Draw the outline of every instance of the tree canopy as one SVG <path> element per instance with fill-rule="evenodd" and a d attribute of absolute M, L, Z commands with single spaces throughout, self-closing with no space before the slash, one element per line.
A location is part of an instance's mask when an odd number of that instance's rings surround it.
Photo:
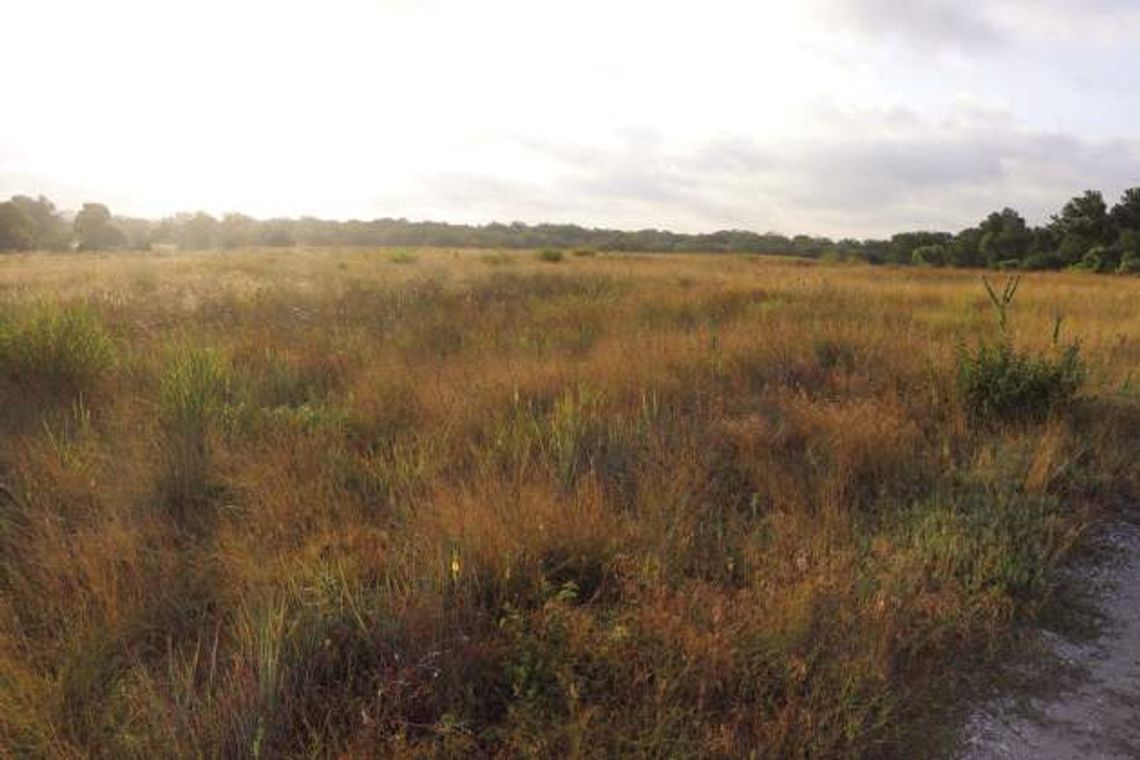
<path fill-rule="evenodd" d="M 19 195 L 0 205 L 0 250 L 149 248 L 158 245 L 190 249 L 309 246 L 430 246 L 511 249 L 544 248 L 577 248 L 606 251 L 778 254 L 835 260 L 857 260 L 875 264 L 1036 269 L 1080 268 L 1085 270 L 1132 272 L 1140 270 L 1140 187 L 1127 189 L 1110 209 L 1100 191 L 1088 190 L 1070 199 L 1046 224 L 1033 228 L 1018 211 L 1008 207 L 992 212 L 975 225 L 954 233 L 934 230 L 902 231 L 886 239 L 831 238 L 729 229 L 697 235 L 650 229 L 630 231 L 557 224 L 494 223 L 474 225 L 387 218 L 338 221 L 310 217 L 260 220 L 240 213 L 227 213 L 219 219 L 205 212 L 183 213 L 157 220 L 117 217 L 102 203 L 84 203 L 71 225 L 48 198 Z"/>

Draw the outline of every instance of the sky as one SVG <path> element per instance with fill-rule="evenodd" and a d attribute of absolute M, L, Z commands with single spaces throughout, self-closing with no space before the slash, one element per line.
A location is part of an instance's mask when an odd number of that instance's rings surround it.
<path fill-rule="evenodd" d="M 905 229 L 960 229 L 1008 205 L 1038 224 L 1087 187 L 1102 190 L 1111 204 L 1125 188 L 1140 184 L 1140 81 L 1140 3 L 1133 0 L 780 0 L 673 2 L 669 0 L 324 0 L 320 3 L 289 0 L 0 0 L 6 31 L 0 66 L 8 74 L 0 124 L 0 196 L 45 194 L 63 209 L 101 200 L 116 214 L 157 217 L 180 211 L 243 212 L 260 217 L 312 215 L 328 218 L 400 217 L 458 222 L 567 222 L 628 229 L 661 228 L 690 232 L 735 229 L 869 238 Z"/>

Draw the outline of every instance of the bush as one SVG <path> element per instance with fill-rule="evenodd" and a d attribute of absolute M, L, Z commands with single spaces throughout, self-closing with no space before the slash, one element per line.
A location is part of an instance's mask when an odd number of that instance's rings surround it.
<path fill-rule="evenodd" d="M 389 261 L 394 264 L 413 264 L 418 260 L 418 256 L 414 251 L 403 249 L 392 253 L 389 257 Z"/>
<path fill-rule="evenodd" d="M 1128 253 L 1122 258 L 1120 263 L 1116 271 L 1121 274 L 1140 274 L 1140 255 L 1133 253 Z"/>
<path fill-rule="evenodd" d="M 596 256 L 597 252 L 594 248 L 580 248 L 573 251 L 573 255 L 577 257 L 592 257 Z"/>
<path fill-rule="evenodd" d="M 114 344 L 100 320 L 86 307 L 45 303 L 34 307 L 8 324 L 0 324 L 0 360 L 8 377 L 25 390 L 62 397 L 73 397 L 94 391 L 113 367 L 115 356 Z"/>
<path fill-rule="evenodd" d="M 963 349 L 959 354 L 957 380 L 959 389 L 970 414 L 976 421 L 1038 421 L 1045 418 L 1051 411 L 1071 401 L 1084 379 L 1085 370 L 1077 342 L 1061 347 L 1058 342 L 1062 320 L 1058 317 L 1054 323 L 1051 354 L 1034 355 L 1016 350 L 1012 345 L 1008 329 L 1008 312 L 1021 278 L 1010 277 L 1000 294 L 983 278 L 987 293 L 996 310 L 1000 337 L 995 346 L 982 342 L 972 353 Z"/>
<path fill-rule="evenodd" d="M 948 259 L 948 253 L 946 247 L 942 245 L 936 244 L 918 247 L 914 249 L 911 255 L 912 263 L 918 266 L 945 266 Z"/>
<path fill-rule="evenodd" d="M 982 344 L 972 352 L 961 352 L 958 365 L 958 385 L 971 416 L 978 420 L 1023 421 L 1040 421 L 1053 410 L 1069 402 L 1080 388 L 1085 373 L 1077 342 L 1058 350 L 1057 356 L 1041 355 L 1036 356 L 1015 350 L 1007 339 L 993 346 Z"/>
<path fill-rule="evenodd" d="M 541 261 L 549 263 L 557 263 L 563 261 L 564 255 L 562 251 L 557 249 L 546 248 L 541 250 L 536 253 L 536 257 Z"/>

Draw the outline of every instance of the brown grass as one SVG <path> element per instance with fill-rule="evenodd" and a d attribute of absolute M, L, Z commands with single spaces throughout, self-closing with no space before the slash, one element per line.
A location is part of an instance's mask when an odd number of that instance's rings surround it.
<path fill-rule="evenodd" d="M 17 756 L 646 756 L 776 757 L 905 756 L 958 661 L 998 651 L 1050 596 L 1052 569 L 1074 548 L 1096 509 L 1140 494 L 1131 448 L 1139 431 L 1140 286 L 1132 279 L 1060 274 L 1027 275 L 1012 314 L 1017 345 L 1045 350 L 1056 312 L 1081 339 L 1091 375 L 1080 401 L 1042 423 L 982 429 L 971 423 L 954 388 L 956 349 L 993 329 L 978 273 L 827 266 L 733 257 L 595 255 L 548 264 L 529 254 L 315 250 L 161 255 L 23 255 L 0 258 L 0 477 L 15 499 L 0 498 L 0 749 Z M 76 317 L 75 349 L 27 354 L 45 340 L 23 328 L 46 315 Z"/>

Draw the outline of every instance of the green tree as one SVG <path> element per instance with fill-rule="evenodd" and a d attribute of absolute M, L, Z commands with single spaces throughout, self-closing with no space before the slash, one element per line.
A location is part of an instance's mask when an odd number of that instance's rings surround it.
<path fill-rule="evenodd" d="M 218 223 L 216 219 L 207 213 L 200 211 L 183 220 L 178 236 L 178 243 L 180 248 L 188 250 L 203 250 L 215 247 L 218 237 Z"/>
<path fill-rule="evenodd" d="M 991 213 L 979 226 L 981 234 L 979 242 L 979 251 L 984 261 L 992 267 L 1000 262 L 1019 261 L 1023 260 L 1029 252 L 1032 241 L 1032 234 L 1024 219 L 1017 211 L 1007 207 L 998 212 Z"/>
<path fill-rule="evenodd" d="M 981 252 L 981 241 L 983 234 L 979 227 L 971 227 L 962 230 L 956 235 L 947 248 L 948 263 L 953 266 L 960 267 L 977 267 L 985 264 Z"/>
<path fill-rule="evenodd" d="M 66 223 L 58 213 L 53 203 L 42 195 L 37 198 L 21 195 L 12 197 L 11 202 L 21 208 L 30 220 L 33 238 L 32 246 L 38 249 L 57 250 L 66 248 L 70 239 L 70 231 Z"/>
<path fill-rule="evenodd" d="M 1124 191 L 1120 200 L 1111 210 L 1110 217 L 1113 224 L 1118 232 L 1129 230 L 1134 231 L 1140 231 L 1140 187 L 1134 187 Z"/>
<path fill-rule="evenodd" d="M 127 246 L 132 249 L 139 250 L 150 250 L 154 241 L 153 237 L 155 224 L 149 220 L 140 218 L 115 217 L 114 225 L 122 232 Z"/>
<path fill-rule="evenodd" d="M 264 224 L 262 228 L 262 232 L 260 236 L 259 243 L 269 247 L 291 247 L 296 244 L 296 240 L 291 230 L 287 220 L 274 220 Z"/>
<path fill-rule="evenodd" d="M 110 212 L 106 206 L 100 203 L 85 203 L 75 219 L 74 228 L 77 241 L 81 250 L 104 250 L 121 246 L 125 244 L 125 237 L 121 230 L 114 224 Z"/>
<path fill-rule="evenodd" d="M 1064 265 L 1074 265 L 1079 263 L 1092 248 L 1098 245 L 1107 245 L 1111 243 L 1112 227 L 1107 206 L 1100 191 L 1089 190 L 1084 193 L 1069 200 L 1059 214 L 1052 217 L 1050 227 L 1059 241 L 1059 253 Z"/>
<path fill-rule="evenodd" d="M 949 233 L 928 231 L 912 231 L 898 233 L 892 236 L 889 247 L 888 263 L 905 264 L 913 263 L 913 252 L 917 249 L 932 246 L 945 246 L 950 244 L 953 238 Z"/>
<path fill-rule="evenodd" d="M 223 248 L 229 249 L 242 247 L 250 245 L 255 241 L 257 233 L 257 222 L 252 217 L 237 213 L 229 213 L 224 216 L 219 225 L 217 233 L 219 245 Z"/>
<path fill-rule="evenodd" d="M 13 201 L 0 203 L 0 250 L 27 250 L 32 248 L 34 244 L 34 226 L 33 222 L 24 209 Z"/>
<path fill-rule="evenodd" d="M 947 246 L 940 244 L 933 244 L 915 248 L 912 252 L 912 263 L 918 266 L 945 266 L 949 257 Z"/>

